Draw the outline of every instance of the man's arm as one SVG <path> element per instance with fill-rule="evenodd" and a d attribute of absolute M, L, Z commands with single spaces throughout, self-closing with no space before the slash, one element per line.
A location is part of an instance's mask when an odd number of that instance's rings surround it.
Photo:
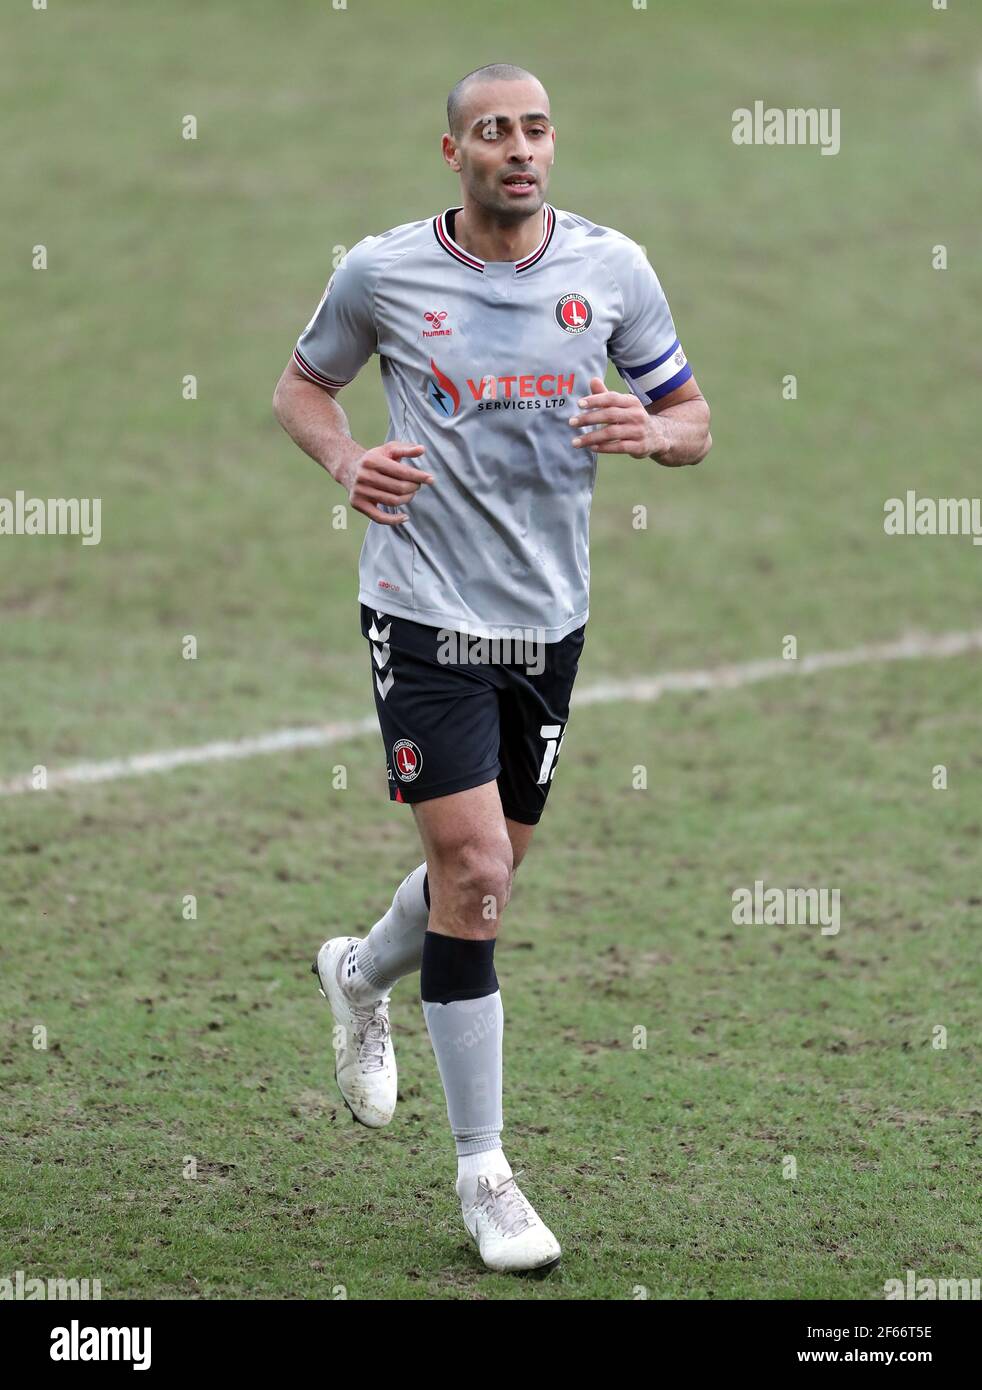
<path fill-rule="evenodd" d="M 404 512 L 396 515 L 380 511 L 379 504 L 401 507 L 410 501 L 423 483 L 432 483 L 433 476 L 400 460 L 420 456 L 424 451 L 421 445 L 393 442 L 367 450 L 352 439 L 345 412 L 335 399 L 336 391 L 308 380 L 291 359 L 278 381 L 273 398 L 273 409 L 278 421 L 299 447 L 324 468 L 348 493 L 351 506 L 379 524 L 393 525 L 402 524 L 409 518 Z"/>
<path fill-rule="evenodd" d="M 697 464 L 705 458 L 712 446 L 710 427 L 711 414 L 709 406 L 699 389 L 694 377 L 690 377 L 683 385 L 656 402 L 645 407 L 647 414 L 652 417 L 660 436 L 648 456 L 665 466 L 671 467 Z"/>
<path fill-rule="evenodd" d="M 602 426 L 574 439 L 574 447 L 585 447 L 595 452 L 627 454 L 636 458 L 650 457 L 664 466 L 672 467 L 697 464 L 708 454 L 712 444 L 709 407 L 694 378 L 690 377 L 683 384 L 654 403 L 645 406 L 634 394 L 608 391 L 600 378 L 591 379 L 591 394 L 578 402 L 580 413 L 569 420 L 571 427 Z"/>
<path fill-rule="evenodd" d="M 366 451 L 351 436 L 345 412 L 337 402 L 335 390 L 316 385 L 302 374 L 291 358 L 278 381 L 273 398 L 273 409 L 278 421 L 299 447 L 324 468 L 342 486 L 349 488 L 351 471 Z"/>

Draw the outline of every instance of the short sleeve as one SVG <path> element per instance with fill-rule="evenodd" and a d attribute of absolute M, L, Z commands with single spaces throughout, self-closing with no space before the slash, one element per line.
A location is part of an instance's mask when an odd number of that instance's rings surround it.
<path fill-rule="evenodd" d="M 350 382 L 377 348 L 377 331 L 374 317 L 372 263 L 368 239 L 356 246 L 345 256 L 331 277 L 314 314 L 298 341 L 293 360 L 306 377 L 322 386 L 338 389 Z"/>
<path fill-rule="evenodd" d="M 627 242 L 631 253 L 620 258 L 622 268 L 617 276 L 623 297 L 623 318 L 608 341 L 608 354 L 629 387 L 646 404 L 652 403 L 676 389 L 693 375 L 681 346 L 666 298 L 656 274 L 639 247 Z"/>

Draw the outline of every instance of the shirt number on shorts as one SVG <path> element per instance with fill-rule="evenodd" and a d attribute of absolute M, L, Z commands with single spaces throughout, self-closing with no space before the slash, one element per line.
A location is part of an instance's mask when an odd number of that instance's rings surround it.
<path fill-rule="evenodd" d="M 555 771 L 555 765 L 564 735 L 563 725 L 543 725 L 540 729 L 540 736 L 547 741 L 541 764 L 537 781 L 537 785 L 542 785 L 551 781 Z"/>

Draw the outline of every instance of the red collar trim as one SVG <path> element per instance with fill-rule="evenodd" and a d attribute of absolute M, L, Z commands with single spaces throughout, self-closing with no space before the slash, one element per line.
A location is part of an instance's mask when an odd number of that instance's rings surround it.
<path fill-rule="evenodd" d="M 448 225 L 448 217 L 462 209 L 458 207 L 446 210 L 433 219 L 434 235 L 441 246 L 447 253 L 465 265 L 479 273 L 484 273 L 485 262 L 464 250 L 451 236 Z M 515 273 L 520 273 L 532 267 L 543 257 L 553 237 L 556 223 L 556 214 L 551 205 L 545 204 L 544 230 L 539 245 L 530 255 L 515 263 Z"/>

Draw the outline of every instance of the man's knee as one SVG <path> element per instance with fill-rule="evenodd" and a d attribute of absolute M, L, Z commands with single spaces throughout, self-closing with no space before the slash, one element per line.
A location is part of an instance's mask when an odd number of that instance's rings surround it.
<path fill-rule="evenodd" d="M 500 835 L 466 839 L 440 855 L 440 878 L 445 881 L 454 900 L 455 915 L 464 916 L 475 925 L 486 924 L 488 936 L 494 934 L 495 924 L 508 903 L 514 869 L 512 848 L 507 834 L 503 830 Z"/>

